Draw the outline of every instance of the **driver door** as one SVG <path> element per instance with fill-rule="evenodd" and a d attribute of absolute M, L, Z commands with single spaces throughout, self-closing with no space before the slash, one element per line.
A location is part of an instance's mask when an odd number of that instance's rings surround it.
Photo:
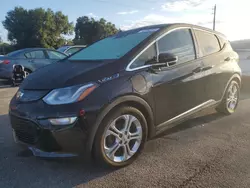
<path fill-rule="evenodd" d="M 180 116 L 191 109 L 196 107 L 206 101 L 205 92 L 205 84 L 202 78 L 203 76 L 201 71 L 202 62 L 196 58 L 195 42 L 190 28 L 186 28 L 184 29 L 178 29 L 171 32 L 162 38 L 157 42 L 159 54 L 164 53 L 170 53 L 178 57 L 178 59 L 176 63 L 170 66 L 154 68 L 151 73 L 153 84 L 152 82 L 153 88 L 152 89 L 155 100 L 156 118 L 156 124 L 158 125 L 178 116 Z"/>

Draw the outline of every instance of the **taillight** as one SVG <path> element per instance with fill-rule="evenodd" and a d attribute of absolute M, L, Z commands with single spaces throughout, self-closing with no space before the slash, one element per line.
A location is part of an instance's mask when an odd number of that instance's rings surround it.
<path fill-rule="evenodd" d="M 10 62 L 10 60 L 0 60 L 0 64 L 9 64 Z"/>

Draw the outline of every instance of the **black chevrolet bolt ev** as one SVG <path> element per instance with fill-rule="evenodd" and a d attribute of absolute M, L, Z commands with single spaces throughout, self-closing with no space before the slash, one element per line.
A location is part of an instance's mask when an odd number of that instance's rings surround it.
<path fill-rule="evenodd" d="M 52 64 L 36 71 L 25 80 L 16 94 L 11 101 L 9 113 L 15 141 L 27 145 L 36 154 L 55 154 L 59 155 L 70 154 L 77 155 L 81 154 L 91 156 L 97 161 L 110 166 L 121 167 L 129 164 L 138 156 L 147 140 L 182 121 L 199 111 L 214 105 L 219 113 L 232 114 L 238 106 L 241 81 L 241 71 L 238 65 L 239 57 L 232 49 L 230 44 L 224 35 L 202 27 L 186 24 L 166 24 L 145 27 L 122 32 L 102 40 L 57 63 Z"/>

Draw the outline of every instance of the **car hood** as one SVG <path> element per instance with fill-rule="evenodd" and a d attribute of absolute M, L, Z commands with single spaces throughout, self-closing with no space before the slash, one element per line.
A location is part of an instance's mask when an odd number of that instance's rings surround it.
<path fill-rule="evenodd" d="M 115 61 L 93 62 L 78 62 L 65 61 L 61 62 L 57 62 L 39 69 L 27 77 L 21 85 L 19 89 L 34 90 L 49 90 L 57 88 L 61 88 L 70 86 L 74 85 L 83 84 L 90 82 L 94 82 L 99 80 L 107 76 L 110 76 L 120 71 L 119 68 L 121 67 Z"/>

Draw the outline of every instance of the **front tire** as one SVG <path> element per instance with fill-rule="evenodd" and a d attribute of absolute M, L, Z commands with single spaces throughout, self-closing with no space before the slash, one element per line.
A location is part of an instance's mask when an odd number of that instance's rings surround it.
<path fill-rule="evenodd" d="M 94 148 L 94 156 L 95 160 L 105 166 L 112 167 L 123 167 L 132 163 L 138 156 L 142 150 L 147 139 L 147 123 L 145 118 L 143 114 L 137 109 L 133 107 L 126 106 L 122 106 L 114 109 L 106 116 L 100 125 L 95 138 Z"/>
<path fill-rule="evenodd" d="M 234 113 L 238 105 L 240 96 L 240 89 L 239 84 L 235 81 L 234 80 L 230 82 L 229 86 L 228 86 L 223 98 L 220 104 L 216 109 L 219 112 L 228 115 L 230 115 Z"/>

